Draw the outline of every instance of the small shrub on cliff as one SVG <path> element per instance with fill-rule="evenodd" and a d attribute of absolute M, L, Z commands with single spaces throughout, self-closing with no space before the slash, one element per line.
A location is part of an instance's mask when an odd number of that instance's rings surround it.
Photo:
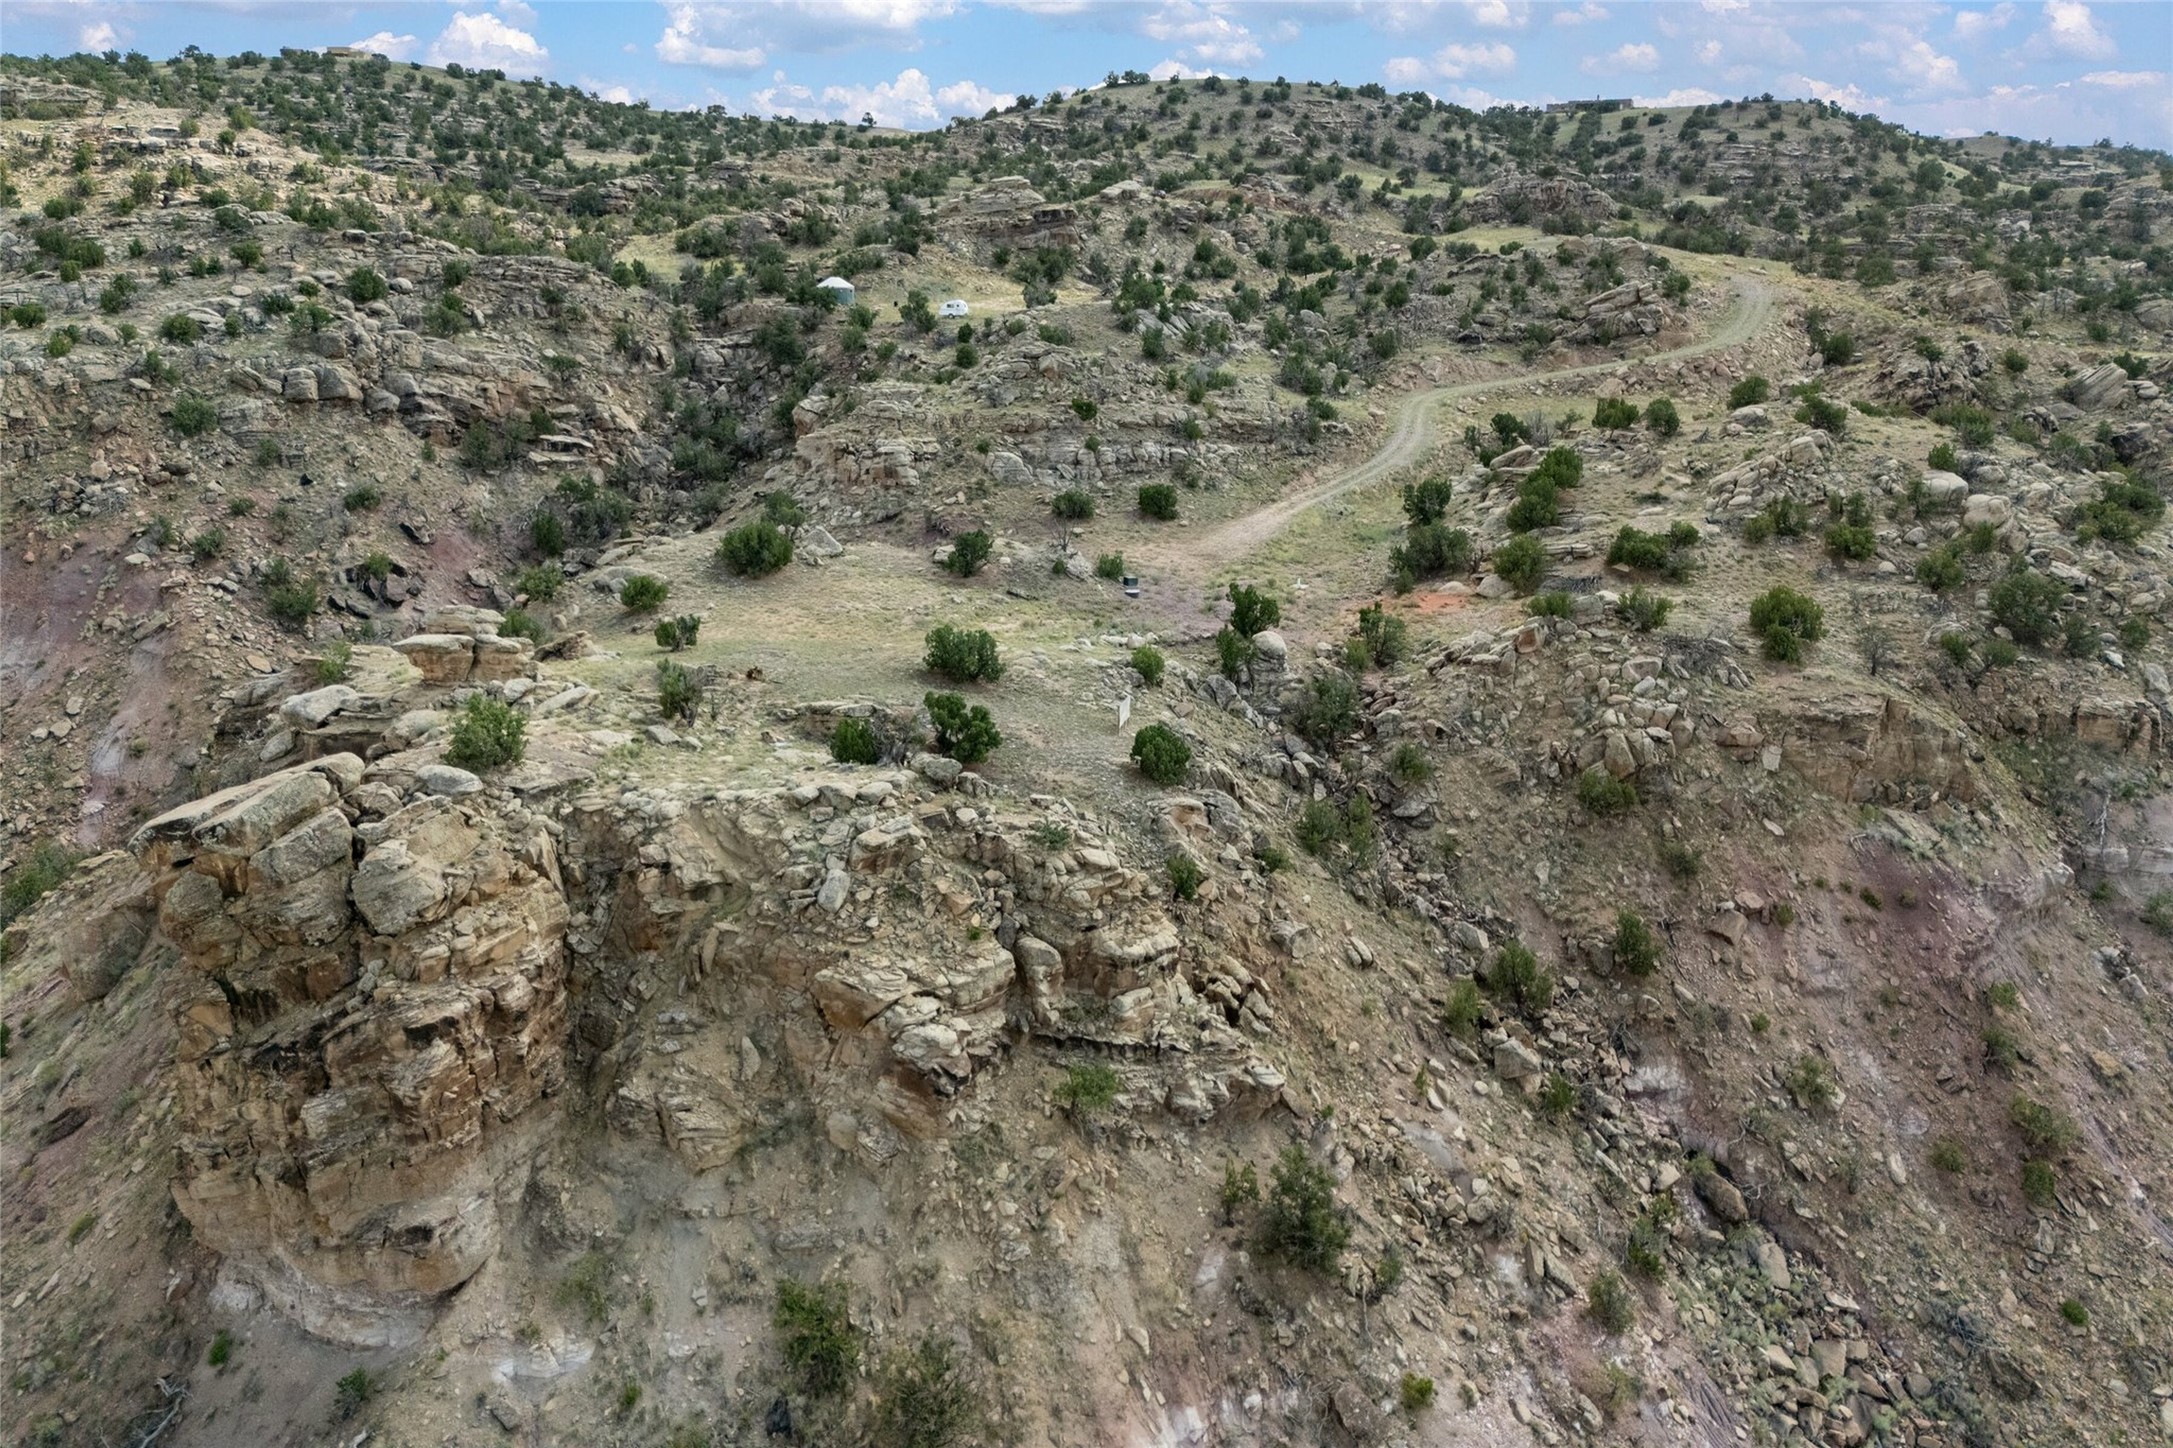
<path fill-rule="evenodd" d="M 1312 1271 L 1331 1273 L 1349 1241 L 1350 1230 L 1334 1200 L 1334 1178 L 1326 1167 L 1316 1162 L 1302 1146 L 1294 1145 L 1285 1150 L 1274 1169 L 1271 1187 L 1264 1207 L 1260 1245 L 1263 1254 Z"/>
<path fill-rule="evenodd" d="M 978 704 L 969 706 L 958 694 L 930 692 L 924 696 L 924 704 L 929 713 L 935 733 L 935 746 L 938 752 L 970 765 L 981 762 L 1001 744 L 1001 735 L 986 708 Z"/>
<path fill-rule="evenodd" d="M 772 1321 L 779 1334 L 780 1352 L 803 1392 L 812 1397 L 827 1397 L 847 1389 L 860 1363 L 860 1337 L 849 1318 L 849 1301 L 845 1284 L 833 1282 L 809 1287 L 787 1280 L 779 1283 Z"/>
<path fill-rule="evenodd" d="M 0 927 L 4 927 L 36 904 L 38 900 L 64 882 L 80 857 L 62 845 L 52 841 L 44 841 L 33 847 L 27 858 L 17 865 L 0 888 Z"/>
<path fill-rule="evenodd" d="M 875 1442 L 885 1448 L 950 1448 L 977 1435 L 987 1414 L 983 1400 L 951 1342 L 933 1335 L 923 1336 L 914 1347 L 893 1352 L 884 1364 L 875 1414 Z"/>
<path fill-rule="evenodd" d="M 872 765 L 880 761 L 881 753 L 880 744 L 871 726 L 861 719 L 846 718 L 838 721 L 831 734 L 830 750 L 833 760 L 840 763 Z"/>
<path fill-rule="evenodd" d="M 444 759 L 458 768 L 481 772 L 518 762 L 525 753 L 525 719 L 504 702 L 481 694 L 471 696 L 455 726 Z"/>
<path fill-rule="evenodd" d="M 1152 782 L 1166 787 L 1180 783 L 1184 779 L 1191 757 L 1191 750 L 1182 737 L 1165 725 L 1152 723 L 1136 732 L 1129 756 L 1139 764 L 1141 772 Z"/>
<path fill-rule="evenodd" d="M 677 663 L 665 660 L 656 665 L 659 713 L 667 720 L 676 718 L 691 723 L 695 718 L 701 692 L 689 671 Z"/>

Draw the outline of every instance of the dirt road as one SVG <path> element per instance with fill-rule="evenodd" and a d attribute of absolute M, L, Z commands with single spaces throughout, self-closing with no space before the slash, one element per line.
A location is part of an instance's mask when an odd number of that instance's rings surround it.
<path fill-rule="evenodd" d="M 1393 476 L 1423 458 L 1434 445 L 1434 417 L 1442 403 L 1513 387 L 1601 375 L 1641 362 L 1663 362 L 1702 355 L 1739 345 L 1755 336 L 1773 316 L 1773 291 L 1762 279 L 1745 275 L 1732 279 L 1736 302 L 1715 332 L 1692 343 L 1628 363 L 1620 359 L 1563 369 L 1508 375 L 1418 392 L 1403 401 L 1386 443 L 1369 458 L 1306 489 L 1185 540 L 1181 555 L 1184 566 L 1193 573 L 1211 575 L 1217 568 L 1240 559 L 1272 539 L 1307 509 Z"/>

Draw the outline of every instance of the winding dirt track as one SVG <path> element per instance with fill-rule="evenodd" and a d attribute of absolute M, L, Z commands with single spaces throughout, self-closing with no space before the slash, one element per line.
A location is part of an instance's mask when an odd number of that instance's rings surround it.
<path fill-rule="evenodd" d="M 1564 369 L 1501 376 L 1414 393 L 1403 401 L 1386 443 L 1369 458 L 1304 490 L 1185 541 L 1182 558 L 1188 567 L 1206 573 L 1242 558 L 1270 540 L 1306 510 L 1394 475 L 1424 457 L 1434 444 L 1434 415 L 1440 404 L 1506 388 L 1610 373 L 1641 362 L 1663 362 L 1702 355 L 1740 345 L 1755 336 L 1772 318 L 1773 290 L 1760 278 L 1741 274 L 1731 280 L 1737 302 L 1713 334 L 1678 348 L 1629 361 L 1619 359 Z"/>

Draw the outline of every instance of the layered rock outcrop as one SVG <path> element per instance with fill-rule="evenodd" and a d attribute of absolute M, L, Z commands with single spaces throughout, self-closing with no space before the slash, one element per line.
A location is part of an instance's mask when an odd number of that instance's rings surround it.
<path fill-rule="evenodd" d="M 362 760 L 344 753 L 278 772 L 193 802 L 149 822 L 131 843 L 150 876 L 160 929 L 184 963 L 170 985 L 183 1142 L 173 1195 L 201 1241 L 225 1255 L 229 1268 L 314 1333 L 355 1343 L 398 1343 L 419 1331 L 433 1302 L 468 1278 L 497 1248 L 499 1200 L 520 1188 L 540 1107 L 564 1082 L 566 909 L 552 837 L 539 825 L 428 796 L 411 803 L 366 779 Z"/>

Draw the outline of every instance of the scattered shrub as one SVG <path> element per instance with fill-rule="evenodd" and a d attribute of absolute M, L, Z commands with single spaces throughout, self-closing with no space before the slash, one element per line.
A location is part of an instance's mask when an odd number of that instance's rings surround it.
<path fill-rule="evenodd" d="M 1831 1064 L 1823 1057 L 1806 1051 L 1797 1057 L 1783 1079 L 1783 1085 L 1801 1108 L 1807 1111 L 1821 1111 L 1829 1109 L 1839 1101 L 1839 1086 Z"/>
<path fill-rule="evenodd" d="M 1314 1161 L 1302 1145 L 1287 1147 L 1276 1165 L 1262 1215 L 1260 1246 L 1263 1255 L 1323 1274 L 1333 1271 L 1349 1240 L 1349 1228 L 1334 1201 L 1334 1179 L 1326 1167 Z"/>
<path fill-rule="evenodd" d="M 476 772 L 483 772 L 521 761 L 525 751 L 525 719 L 510 706 L 485 694 L 471 695 L 454 725 L 444 759 L 454 766 Z"/>
<path fill-rule="evenodd" d="M 1134 649 L 1130 657 L 1130 665 L 1139 675 L 1145 687 L 1154 688 L 1159 686 L 1164 676 L 1167 659 L 1157 647 L 1143 644 Z"/>
<path fill-rule="evenodd" d="M 985 530 L 973 530 L 956 537 L 943 565 L 946 570 L 961 578 L 971 577 L 979 572 L 992 552 L 992 539 Z"/>
<path fill-rule="evenodd" d="M 945 624 L 930 630 L 925 639 L 924 667 L 929 671 L 953 682 L 994 682 L 1004 673 L 996 642 L 988 631 L 961 629 Z"/>
<path fill-rule="evenodd" d="M 1815 601 L 1792 589 L 1777 586 L 1753 601 L 1750 611 L 1750 624 L 1753 632 L 1759 636 L 1768 657 L 1785 662 L 1800 661 L 1803 644 L 1816 641 L 1823 635 L 1823 610 Z"/>
<path fill-rule="evenodd" d="M 1933 1143 L 1929 1152 L 1929 1161 L 1934 1168 L 1946 1174 L 1959 1174 L 1968 1167 L 1968 1157 L 1965 1147 L 1957 1140 L 1951 1137 L 1942 1137 Z"/>
<path fill-rule="evenodd" d="M 1196 898 L 1204 876 L 1201 866 L 1187 854 L 1180 852 L 1169 855 L 1165 863 L 1175 898 L 1182 901 L 1190 901 Z"/>
<path fill-rule="evenodd" d="M 696 717 L 700 694 L 692 674 L 678 663 L 661 659 L 656 666 L 656 675 L 659 712 L 666 721 L 676 718 L 691 723 Z"/>
<path fill-rule="evenodd" d="M 1942 593 L 1961 586 L 1966 580 L 1966 572 L 1960 551 L 1956 545 L 1950 543 L 1929 551 L 1919 559 L 1915 571 L 1916 581 L 1936 593 Z"/>
<path fill-rule="evenodd" d="M 1618 1274 L 1610 1271 L 1601 1274 L 1588 1286 L 1586 1315 L 1604 1331 L 1613 1336 L 1621 1336 L 1635 1323 L 1636 1312 L 1633 1294 Z"/>
<path fill-rule="evenodd" d="M 347 677 L 352 663 L 352 645 L 344 640 L 337 640 L 326 647 L 316 664 L 314 672 L 317 680 L 321 685 L 329 685 L 341 682 Z"/>
<path fill-rule="evenodd" d="M 1255 649 L 1250 640 L 1226 624 L 1217 633 L 1214 640 L 1217 652 L 1219 670 L 1226 678 L 1235 681 L 1242 677 L 1244 669 L 1255 658 Z"/>
<path fill-rule="evenodd" d="M 1697 541 L 1694 528 L 1685 536 L 1672 531 L 1667 534 L 1648 533 L 1633 526 L 1626 526 L 1620 529 L 1610 545 L 1606 560 L 1609 565 L 1641 572 L 1659 573 L 1670 578 L 1681 579 L 1691 571 L 1686 549 Z"/>
<path fill-rule="evenodd" d="M 1106 553 L 1098 556 L 1094 571 L 1097 578 L 1114 581 L 1121 579 L 1125 571 L 1125 561 L 1121 553 Z"/>
<path fill-rule="evenodd" d="M 832 1282 L 810 1287 L 788 1280 L 779 1282 L 771 1322 L 778 1333 L 780 1353 L 802 1392 L 817 1398 L 833 1396 L 847 1389 L 860 1364 L 860 1335 L 850 1321 L 848 1292 L 844 1283 Z"/>
<path fill-rule="evenodd" d="M 2037 1159 L 2023 1162 L 2020 1174 L 2021 1189 L 2026 1201 L 2034 1208 L 2049 1209 L 2056 1199 L 2057 1175 L 2051 1163 Z"/>
<path fill-rule="evenodd" d="M 516 577 L 516 593 L 533 601 L 547 603 L 555 600 L 565 577 L 557 567 L 538 565 L 523 569 Z"/>
<path fill-rule="evenodd" d="M 1617 779 L 1603 766 L 1595 764 L 1581 773 L 1577 783 L 1577 798 L 1580 805 L 1593 815 L 1604 818 L 1625 812 L 1635 807 L 1640 801 L 1634 786 L 1628 779 Z"/>
<path fill-rule="evenodd" d="M 362 267 L 351 271 L 346 282 L 346 291 L 351 301 L 360 304 L 381 300 L 388 294 L 389 287 L 385 279 L 372 268 Z"/>
<path fill-rule="evenodd" d="M 81 856 L 55 841 L 42 841 L 33 847 L 0 885 L 0 929 L 25 913 L 47 894 L 64 882 Z"/>
<path fill-rule="evenodd" d="M 1378 605 L 1362 606 L 1358 617 L 1359 636 L 1374 665 L 1385 668 L 1402 659 L 1407 651 L 1407 625 L 1401 617 L 1388 613 Z"/>
<path fill-rule="evenodd" d="M 951 693 L 928 692 L 923 698 L 934 728 L 936 751 L 966 764 L 978 764 L 1003 742 L 986 706 L 976 704 L 969 706 L 961 696 Z"/>
<path fill-rule="evenodd" d="M 1639 419 L 1639 410 L 1634 402 L 1621 398 L 1604 398 L 1597 401 L 1592 421 L 1594 426 L 1610 430 L 1621 430 L 1635 426 Z"/>
<path fill-rule="evenodd" d="M 335 1386 L 335 1412 L 342 1421 L 351 1419 L 376 1393 L 376 1381 L 366 1369 L 357 1368 L 339 1378 Z"/>
<path fill-rule="evenodd" d="M 218 424 L 217 408 L 208 400 L 194 395 L 183 395 L 175 399 L 170 412 L 170 422 L 175 431 L 185 437 L 196 437 L 210 431 Z"/>
<path fill-rule="evenodd" d="M 1227 596 L 1232 605 L 1230 627 L 1247 640 L 1265 630 L 1276 626 L 1280 621 L 1279 603 L 1273 596 L 1253 586 L 1231 583 L 1228 587 Z"/>
<path fill-rule="evenodd" d="M 1130 758 L 1138 763 L 1142 774 L 1155 784 L 1167 787 L 1180 783 L 1185 777 L 1191 758 L 1191 750 L 1182 737 L 1165 725 L 1157 723 L 1148 725 L 1136 732 L 1130 751 Z"/>
<path fill-rule="evenodd" d="M 766 516 L 748 522 L 728 532 L 718 545 L 716 555 L 720 563 L 733 575 L 750 577 L 764 577 L 777 571 L 790 562 L 794 554 L 793 540 L 783 529 Z"/>
<path fill-rule="evenodd" d="M 1993 619 L 2009 631 L 2017 642 L 2033 646 L 2042 644 L 2053 636 L 2058 626 L 2058 606 L 2068 591 L 2057 579 L 2035 572 L 2018 558 L 2015 563 L 1990 589 L 1989 602 Z"/>
<path fill-rule="evenodd" d="M 1662 953 L 1658 937 L 1644 919 L 1633 910 L 1619 910 L 1612 944 L 1614 962 L 1617 968 L 1633 976 L 1642 977 L 1650 975 L 1661 963 Z"/>
<path fill-rule="evenodd" d="M 524 610 L 516 607 L 507 611 L 499 630 L 500 636 L 525 638 L 539 644 L 545 640 L 546 632 L 544 624 Z"/>
<path fill-rule="evenodd" d="M 1113 1067 L 1100 1063 L 1084 1063 L 1071 1066 L 1052 1092 L 1054 1100 L 1070 1114 L 1077 1116 L 1099 1115 L 1114 1104 L 1121 1088 L 1121 1079 Z"/>
<path fill-rule="evenodd" d="M 1291 726 L 1298 735 L 1322 753 L 1333 754 L 1340 743 L 1356 726 L 1358 717 L 1358 693 L 1351 679 L 1339 670 L 1315 675 L 1307 684 L 1289 714 Z"/>
<path fill-rule="evenodd" d="M 676 617 L 663 617 L 656 621 L 656 648 L 668 648 L 672 652 L 693 647 L 702 635 L 702 615 L 698 613 L 681 613 Z"/>
<path fill-rule="evenodd" d="M 1161 521 L 1174 520 L 1178 514 L 1178 495 L 1174 485 L 1164 483 L 1144 485 L 1138 490 L 1137 501 L 1139 511 L 1147 517 Z"/>
<path fill-rule="evenodd" d="M 637 574 L 625 579 L 621 587 L 618 600 L 622 608 L 636 614 L 653 613 L 664 604 L 670 593 L 670 583 L 651 575 Z"/>
<path fill-rule="evenodd" d="M 1404 1411 L 1408 1414 L 1416 1414 L 1432 1407 L 1436 1396 L 1436 1384 L 1433 1378 L 1405 1371 L 1402 1376 L 1399 1391 L 1399 1400 Z"/>
<path fill-rule="evenodd" d="M 1414 523 L 1407 529 L 1403 541 L 1391 551 L 1391 567 L 1406 588 L 1415 579 L 1459 575 L 1470 572 L 1474 547 L 1471 535 L 1463 529 L 1451 529 L 1437 522 Z"/>
<path fill-rule="evenodd" d="M 265 586 L 264 596 L 267 609 L 275 620 L 290 631 L 301 631 L 316 612 L 321 602 L 319 586 L 315 580 L 292 577 L 291 570 L 267 571 L 263 579 Z"/>
<path fill-rule="evenodd" d="M 1521 594 L 1529 594 L 1536 586 L 1545 572 L 1546 556 L 1543 546 L 1535 538 L 1520 536 L 1507 541 L 1495 550 L 1490 561 L 1494 572 Z"/>
<path fill-rule="evenodd" d="M 1406 484 L 1402 490 L 1402 507 L 1409 523 L 1414 526 L 1439 524 L 1452 497 L 1452 485 L 1448 480 L 1440 478 L 1428 478 L 1416 484 Z"/>
<path fill-rule="evenodd" d="M 1469 978 L 1457 980 L 1451 987 L 1443 1007 L 1443 1025 L 1451 1034 L 1468 1039 L 1476 1034 L 1476 1028 L 1483 1012 L 1483 1001 L 1477 981 Z"/>
<path fill-rule="evenodd" d="M 1801 404 L 1794 416 L 1796 421 L 1838 437 L 1846 431 L 1848 412 L 1847 408 L 1826 398 L 1815 389 L 1807 389 L 1801 395 Z"/>
<path fill-rule="evenodd" d="M 1651 632 L 1664 624 L 1673 606 L 1672 600 L 1638 585 L 1623 593 L 1618 604 L 1619 610 L 1632 629 L 1639 633 Z"/>
<path fill-rule="evenodd" d="M 1541 968 L 1534 953 L 1517 941 L 1508 941 L 1498 950 L 1486 970 L 1483 983 L 1491 994 L 1509 1001 L 1527 1016 L 1538 1016 L 1550 1006 L 1556 984 L 1553 977 Z"/>
<path fill-rule="evenodd" d="M 1644 421 L 1647 428 L 1660 437 L 1671 438 L 1680 433 L 1681 421 L 1677 407 L 1670 398 L 1659 398 L 1648 404 L 1644 413 Z"/>
<path fill-rule="evenodd" d="M 880 1448 L 950 1448 L 975 1435 L 986 1415 L 982 1399 L 949 1341 L 932 1335 L 923 1336 L 913 1348 L 892 1353 L 885 1361 L 874 1413 L 875 1439 Z"/>
<path fill-rule="evenodd" d="M 2076 1141 L 2078 1133 L 2074 1120 L 2056 1108 L 2018 1093 L 2010 1103 L 2010 1118 L 2028 1151 L 2034 1156 L 2054 1158 L 2068 1150 Z"/>
<path fill-rule="evenodd" d="M 1088 520 L 1094 516 L 1095 506 L 1092 497 L 1083 490 L 1074 488 L 1057 493 L 1052 500 L 1051 507 L 1055 516 L 1070 521 Z"/>
<path fill-rule="evenodd" d="M 1734 384 L 1728 395 L 1728 406 L 1732 410 L 1765 402 L 1771 395 L 1771 387 L 1767 379 L 1759 375 L 1751 375 Z"/>
<path fill-rule="evenodd" d="M 831 757 L 838 763 L 873 765 L 880 761 L 881 749 L 873 728 L 864 720 L 847 717 L 839 720 L 832 730 L 829 742 Z"/>
<path fill-rule="evenodd" d="M 2070 1297 L 2062 1301 L 2059 1307 L 2061 1318 L 2072 1326 L 2078 1328 L 2086 1328 L 2090 1321 L 2090 1316 L 2085 1306 L 2078 1299 Z"/>
<path fill-rule="evenodd" d="M 1874 557 L 1876 552 L 1876 539 L 1872 527 L 1837 522 L 1826 529 L 1823 539 L 1827 552 L 1838 560 L 1863 561 Z"/>

